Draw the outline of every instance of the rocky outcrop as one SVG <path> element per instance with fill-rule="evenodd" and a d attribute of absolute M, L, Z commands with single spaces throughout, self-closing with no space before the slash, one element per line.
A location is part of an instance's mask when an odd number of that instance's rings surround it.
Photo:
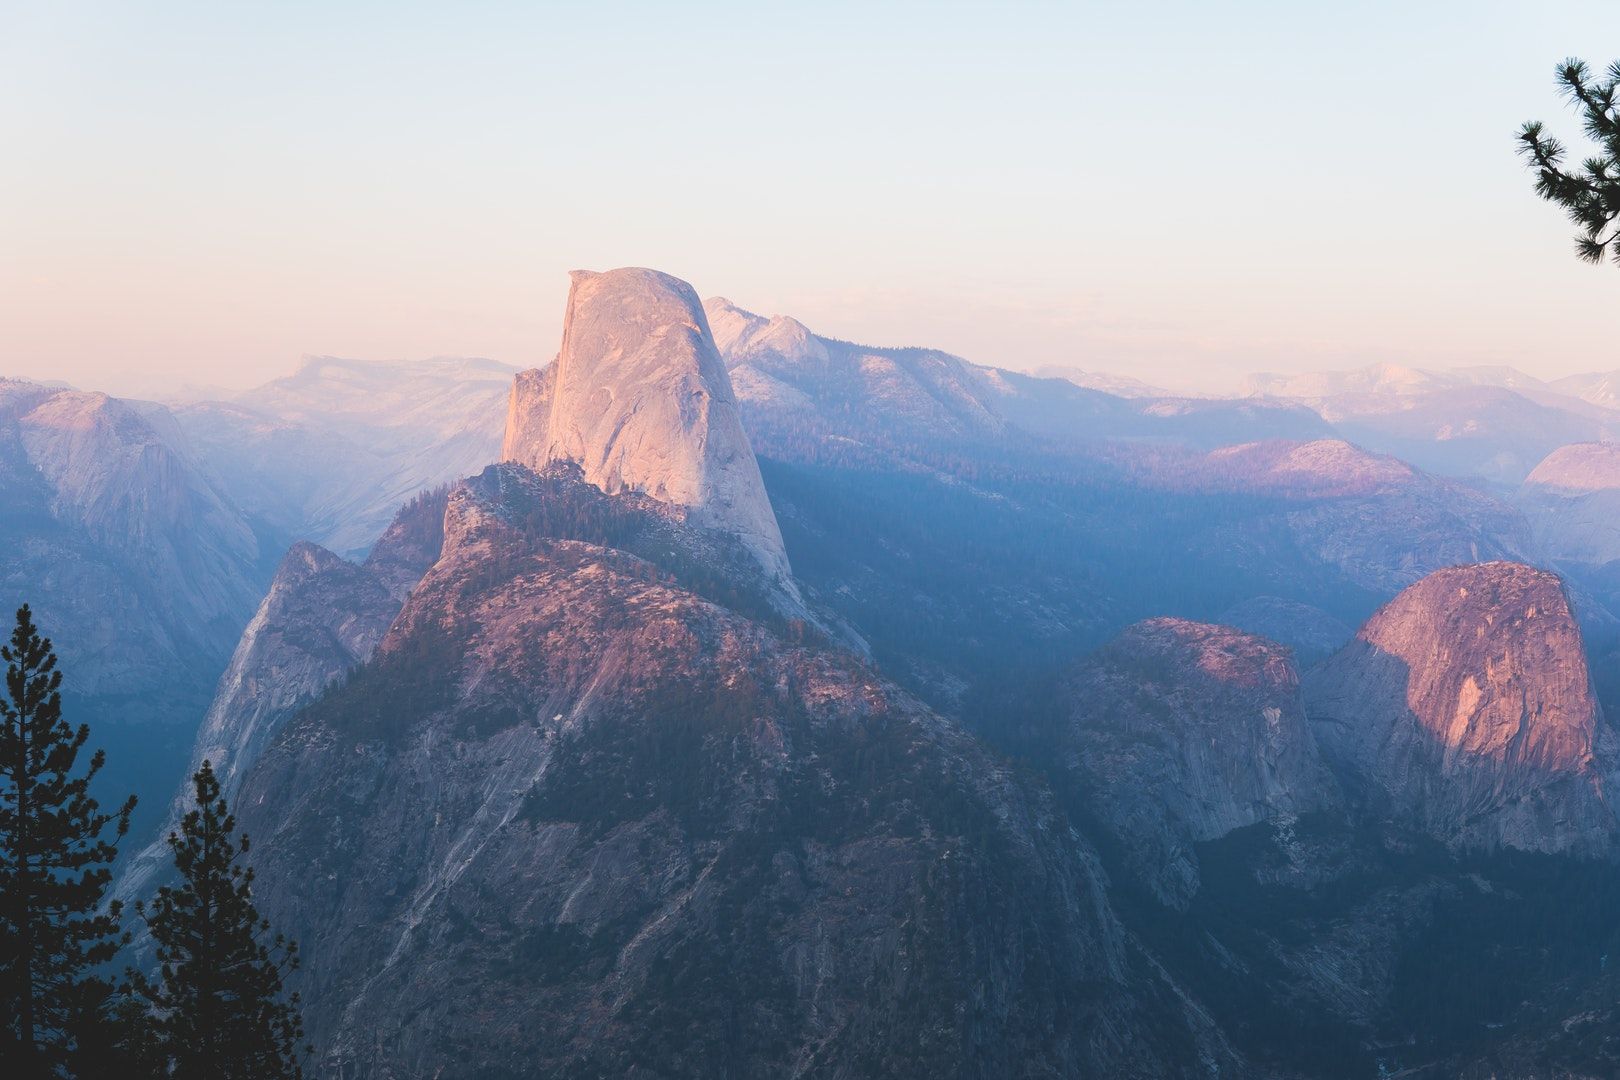
<path fill-rule="evenodd" d="M 243 633 L 198 736 L 192 756 L 191 772 L 210 760 L 227 796 L 285 719 L 320 695 L 332 682 L 369 658 L 412 589 L 439 555 L 447 490 L 417 498 L 401 510 L 364 564 L 353 564 L 308 541 L 295 544 L 284 558 L 259 609 Z"/>
<path fill-rule="evenodd" d="M 521 371 L 514 377 L 510 393 L 501 460 L 540 466 L 549 461 L 550 427 L 554 385 L 557 367 L 554 363 L 544 368 Z"/>
<path fill-rule="evenodd" d="M 603 493 L 553 466 L 545 476 L 502 465 L 450 495 L 444 550 L 367 666 L 285 727 L 242 786 L 237 813 L 255 841 L 256 901 L 277 927 L 298 936 L 307 961 L 296 979 L 320 1059 L 346 1076 L 429 1075 L 801 1076 L 1194 1075 L 1240 1067 L 1205 1015 L 1135 948 L 1110 908 L 1098 863 L 1041 790 L 866 667 L 738 612 L 726 592 L 682 561 L 670 571 L 603 542 L 684 529 L 656 499 Z"/>
<path fill-rule="evenodd" d="M 1066 678 L 1062 693 L 1070 711 L 1060 742 L 1073 789 L 1091 817 L 1115 836 L 1128 866 L 1163 902 L 1183 907 L 1199 887 L 1196 844 L 1266 820 L 1291 819 L 1334 802 L 1333 787 L 1305 719 L 1297 673 L 1284 647 L 1230 628 L 1161 617 L 1130 627 L 1110 644 L 1079 663 Z"/>
<path fill-rule="evenodd" d="M 211 760 L 227 791 L 234 790 L 236 774 L 267 743 L 276 722 L 315 698 L 334 679 L 369 656 L 399 606 L 375 576 L 315 545 L 300 541 L 288 552 L 221 682 L 219 692 L 200 732 L 192 766 Z"/>
<path fill-rule="evenodd" d="M 1602 855 L 1612 851 L 1617 825 L 1609 801 L 1617 744 L 1593 693 L 1579 627 L 1558 576 L 1523 564 L 1496 562 L 1446 569 L 1431 574 L 1380 609 L 1346 647 L 1308 675 L 1305 692 L 1314 729 L 1328 757 L 1378 812 L 1415 825 L 1451 845 Z"/>
<path fill-rule="evenodd" d="M 688 509 L 702 526 L 735 534 L 750 550 L 767 576 L 791 591 L 791 574 L 778 527 L 738 411 L 730 380 L 695 292 L 685 282 L 652 270 L 629 268 L 601 273 L 574 271 L 560 350 L 547 394 L 545 373 L 524 373 L 512 390 L 506 446 L 508 458 L 539 469 L 559 460 L 578 463 L 586 480 L 610 494 L 635 492 Z M 550 405 L 543 425 L 534 411 Z"/>
<path fill-rule="evenodd" d="M 119 897 L 140 898 L 169 864 L 169 851 L 163 838 L 192 803 L 191 777 L 206 760 L 212 764 L 226 798 L 232 799 L 243 776 L 288 718 L 370 657 L 416 583 L 437 558 L 442 541 L 447 489 L 419 497 L 400 510 L 364 565 L 353 564 L 316 545 L 299 541 L 285 555 L 258 610 L 243 632 L 192 746 L 186 777 L 170 803 L 167 822 L 150 845 L 133 859 L 117 884 Z"/>
<path fill-rule="evenodd" d="M 1606 442 L 1583 442 L 1560 447 L 1541 461 L 1525 480 L 1526 485 L 1545 489 L 1553 493 L 1568 495 L 1581 495 L 1599 491 L 1620 490 L 1620 443 Z"/>

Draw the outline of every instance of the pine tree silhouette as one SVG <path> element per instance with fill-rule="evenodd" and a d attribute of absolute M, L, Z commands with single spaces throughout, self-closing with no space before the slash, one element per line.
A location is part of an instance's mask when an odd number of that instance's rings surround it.
<path fill-rule="evenodd" d="M 1580 112 L 1585 133 L 1596 145 L 1598 153 L 1585 159 L 1578 169 L 1565 167 L 1566 147 L 1546 133 L 1541 122 L 1525 123 L 1518 136 L 1519 152 L 1536 175 L 1536 191 L 1542 198 L 1560 205 L 1580 230 L 1575 242 L 1578 257 L 1596 263 L 1609 256 L 1620 264 L 1620 60 L 1610 65 L 1603 77 L 1594 76 L 1585 62 L 1571 57 L 1558 66 L 1557 80 L 1564 95 Z"/>
<path fill-rule="evenodd" d="M 113 985 L 96 970 L 111 960 L 128 935 L 119 935 L 119 904 L 100 910 L 116 853 L 116 843 L 102 837 L 111 824 L 118 839 L 127 832 L 133 796 L 114 814 L 103 813 L 88 788 L 106 760 L 98 749 L 82 772 L 76 775 L 80 752 L 89 737 L 88 725 L 72 728 L 62 719 L 61 676 L 50 640 L 40 635 L 27 604 L 19 609 L 9 644 L 0 647 L 0 659 L 6 663 L 6 693 L 0 700 L 0 1011 L 0 1059 L 16 1066 L 8 1075 L 29 1078 L 81 1073 L 85 1057 L 102 1052 L 111 1040 L 109 1017 Z"/>
<path fill-rule="evenodd" d="M 298 1041 L 304 1036 L 296 994 L 283 1001 L 283 975 L 298 967 L 297 946 L 271 930 L 252 903 L 253 870 L 240 861 L 250 848 L 246 834 L 233 841 L 235 824 L 209 761 L 193 777 L 197 803 L 168 839 L 182 883 L 176 887 L 162 887 L 151 905 L 137 904 L 154 941 L 160 970 L 156 984 L 132 971 L 132 988 L 150 1005 L 151 1025 L 147 1050 L 156 1056 L 162 1075 L 175 1080 L 271 1080 L 302 1077 Z"/>

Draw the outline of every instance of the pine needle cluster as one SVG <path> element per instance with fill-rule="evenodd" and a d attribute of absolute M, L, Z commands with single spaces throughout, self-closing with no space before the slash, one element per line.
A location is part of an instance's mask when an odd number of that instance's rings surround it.
<path fill-rule="evenodd" d="M 1584 132 L 1599 151 L 1574 167 L 1567 164 L 1568 150 L 1563 143 L 1547 134 L 1541 122 L 1526 123 L 1518 135 L 1518 152 L 1535 174 L 1537 195 L 1561 206 L 1578 229 L 1576 252 L 1581 259 L 1597 264 L 1610 257 L 1620 265 L 1620 113 L 1617 109 L 1617 94 L 1620 90 L 1620 60 L 1610 65 L 1601 77 L 1593 74 L 1586 62 L 1571 57 L 1558 66 L 1557 81 L 1561 92 L 1581 115 Z"/>

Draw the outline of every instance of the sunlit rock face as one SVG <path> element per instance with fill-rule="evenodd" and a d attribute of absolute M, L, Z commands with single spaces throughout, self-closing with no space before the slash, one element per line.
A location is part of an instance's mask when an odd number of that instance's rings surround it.
<path fill-rule="evenodd" d="M 600 273 L 577 271 L 573 274 L 562 345 L 547 394 L 545 373 L 525 373 L 514 387 L 506 446 L 508 459 L 539 468 L 557 460 L 578 462 L 586 480 L 609 493 L 632 491 L 690 509 L 697 525 L 730 532 L 743 541 L 769 576 L 787 582 L 790 572 L 780 533 L 740 417 L 730 381 L 697 294 L 683 281 L 657 271 L 629 268 Z M 542 432 L 537 416 L 549 397 L 549 413 Z"/>
<path fill-rule="evenodd" d="M 555 363 L 544 368 L 521 371 L 514 378 L 510 395 L 501 460 L 519 462 L 538 468 L 548 461 L 550 424 L 554 383 L 557 367 Z"/>
<path fill-rule="evenodd" d="M 1181 906 L 1198 890 L 1199 874 L 1194 845 L 1262 821 L 1289 818 L 1334 802 L 1333 787 L 1306 722 L 1297 673 L 1286 648 L 1234 628 L 1160 617 L 1137 624 L 1074 668 L 1063 686 L 1070 716 L 1063 740 L 1066 767 L 1088 812 L 1118 838 L 1128 864 L 1161 900 Z"/>
<path fill-rule="evenodd" d="M 1307 676 L 1306 699 L 1317 738 L 1330 758 L 1364 793 L 1372 806 L 1457 846 L 1607 854 L 1615 841 L 1616 822 L 1607 797 L 1617 746 L 1593 693 L 1578 623 L 1557 575 L 1517 563 L 1495 562 L 1435 571 L 1397 596 L 1364 625 L 1351 643 Z"/>

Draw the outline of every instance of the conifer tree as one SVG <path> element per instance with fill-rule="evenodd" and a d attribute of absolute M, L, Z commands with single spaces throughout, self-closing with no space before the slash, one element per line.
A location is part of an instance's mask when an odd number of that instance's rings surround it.
<path fill-rule="evenodd" d="M 241 861 L 250 848 L 247 835 L 233 838 L 235 824 L 209 761 L 193 777 L 197 803 L 168 838 L 181 884 L 161 888 L 151 905 L 138 905 L 155 945 L 159 971 L 156 983 L 132 971 L 130 983 L 151 1008 L 150 1045 L 160 1063 L 161 1074 L 174 1080 L 271 1080 L 302 1077 L 298 1043 L 303 1035 L 296 994 L 283 1000 L 283 975 L 297 968 L 297 946 L 279 934 L 271 936 L 268 922 L 260 917 L 252 901 L 253 870 Z"/>
<path fill-rule="evenodd" d="M 88 789 L 106 759 L 99 749 L 80 772 L 79 756 L 89 736 L 87 724 L 74 729 L 62 719 L 61 676 L 50 640 L 40 635 L 27 604 L 19 609 L 9 643 L 0 647 L 0 660 L 6 664 L 5 693 L 0 699 L 0 1011 L 0 1059 L 15 1064 L 11 1076 L 34 1078 L 78 1072 L 81 1056 L 101 1051 L 110 1039 L 108 1021 L 112 984 L 96 970 L 112 959 L 121 944 L 118 902 L 100 910 L 116 853 L 115 841 L 126 833 L 135 798 L 131 796 L 115 814 L 103 813 Z M 104 838 L 110 825 L 115 839 Z"/>
<path fill-rule="evenodd" d="M 1541 122 L 1525 123 L 1518 136 L 1520 154 L 1536 175 L 1536 192 L 1543 198 L 1562 206 L 1581 232 L 1575 240 L 1578 257 L 1597 264 L 1609 256 L 1620 264 L 1620 60 L 1610 65 L 1602 77 L 1594 76 L 1585 62 L 1571 57 L 1558 66 L 1557 78 L 1561 91 L 1580 114 L 1586 135 L 1597 145 L 1598 153 L 1585 159 L 1578 169 L 1565 167 L 1566 147 L 1546 133 Z"/>

